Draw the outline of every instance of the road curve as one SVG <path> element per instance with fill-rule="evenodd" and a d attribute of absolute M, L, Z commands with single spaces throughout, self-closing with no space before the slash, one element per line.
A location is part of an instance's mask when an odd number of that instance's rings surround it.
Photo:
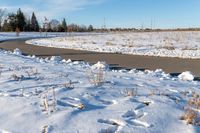
<path fill-rule="evenodd" d="M 155 70 L 159 68 L 164 70 L 166 72 L 175 74 L 175 75 L 184 71 L 190 71 L 195 75 L 199 77 L 200 75 L 200 59 L 182 59 L 178 58 L 156 57 L 142 56 L 134 55 L 116 54 L 100 53 L 92 52 L 75 50 L 67 49 L 53 48 L 38 46 L 27 44 L 24 42 L 28 39 L 19 39 L 21 40 L 17 40 L 5 41 L 0 43 L 0 48 L 5 50 L 9 50 L 13 51 L 16 47 L 22 50 L 24 55 L 35 55 L 40 57 L 59 56 L 60 56 L 65 59 L 77 60 L 81 60 L 86 61 L 91 63 L 95 63 L 98 61 L 106 61 L 112 67 L 116 69 L 121 68 L 127 68 L 129 69 L 134 68 L 144 70 L 144 69 Z"/>

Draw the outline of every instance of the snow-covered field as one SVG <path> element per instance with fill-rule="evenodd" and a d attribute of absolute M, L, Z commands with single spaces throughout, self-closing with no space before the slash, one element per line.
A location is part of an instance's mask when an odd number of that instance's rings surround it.
<path fill-rule="evenodd" d="M 47 38 L 52 37 L 58 37 L 69 36 L 69 34 L 68 33 L 60 32 L 46 32 L 48 33 L 44 32 L 21 32 L 18 37 L 16 34 L 16 32 L 0 32 L 0 41 L 10 40 L 15 39 L 22 39 L 26 38 L 24 39 L 33 38 L 44 38 L 49 37 Z M 91 33 L 70 33 L 70 35 L 77 36 L 90 35 Z M 99 34 L 97 33 L 92 33 L 94 34 Z"/>
<path fill-rule="evenodd" d="M 33 56 L 23 56 L 18 48 L 13 52 L 0 50 L 0 133 L 162 133 L 175 133 L 179 132 L 188 133 L 195 133 L 200 132 L 200 100 L 199 96 L 200 90 L 200 85 L 198 81 L 194 81 L 194 76 L 188 72 L 184 72 L 177 77 L 172 77 L 161 70 L 151 71 L 147 70 L 143 72 L 134 69 L 129 71 L 125 70 L 110 70 L 108 65 L 102 61 L 92 65 L 86 62 L 64 60 L 59 57 L 53 57 L 44 59 Z M 82 38 L 94 38 L 102 43 L 101 37 L 106 37 L 104 41 L 110 37 L 123 41 L 119 38 L 123 34 L 109 35 L 94 35 L 76 34 L 77 37 L 74 36 L 51 39 L 43 39 L 43 41 L 52 41 L 60 40 L 62 45 L 64 39 L 77 43 L 77 39 L 81 37 L 80 42 L 82 45 Z M 0 40 L 4 40 L 34 37 L 40 37 L 39 33 L 21 33 L 20 37 L 16 37 L 15 33 L 0 33 Z M 58 34 L 50 33 L 51 37 L 66 35 L 64 33 Z M 126 33 L 129 37 L 140 33 Z M 187 33 L 193 36 L 198 33 Z M 121 42 L 115 41 L 118 45 L 119 47 Z M 152 33 L 144 33 L 148 35 Z"/>
<path fill-rule="evenodd" d="M 23 32 L 18 35 L 20 36 L 17 36 L 15 32 L 0 32 L 0 41 L 10 40 L 15 39 L 30 38 L 31 38 L 46 37 L 46 33 L 42 32 L 44 33 L 32 32 Z M 48 34 L 49 37 L 53 37 L 62 36 L 60 35 L 64 36 L 64 34 L 62 33 L 52 33 Z"/>
<path fill-rule="evenodd" d="M 155 56 L 168 57 L 191 58 L 200 58 L 200 32 L 196 31 L 191 31 L 189 32 L 164 32 L 130 33 L 114 33 L 116 34 L 111 33 L 99 35 L 99 34 L 95 35 L 79 36 L 70 36 L 53 38 L 45 39 L 36 39 L 27 41 L 27 43 L 37 45 L 49 47 L 67 48 L 70 49 L 83 50 L 100 52 L 117 53 L 127 54 L 142 55 Z"/>
<path fill-rule="evenodd" d="M 124 70 L 109 70 L 105 63 L 99 62 L 94 65 L 90 65 L 84 62 L 71 62 L 71 60 L 63 60 L 59 57 L 53 57 L 50 59 L 43 59 L 32 56 L 22 56 L 17 48 L 14 52 L 0 51 L 0 68 L 1 72 L 0 79 L 0 132 L 5 133 L 98 133 L 174 133 L 180 132 L 185 133 L 191 133 L 200 132 L 200 127 L 187 124 L 179 118 L 184 115 L 185 110 L 183 108 L 190 105 L 188 100 L 194 98 L 194 94 L 200 93 L 200 86 L 199 82 L 193 80 L 193 76 L 188 72 L 182 73 L 178 78 L 172 77 L 160 70 L 143 72 L 135 70 L 128 71 Z M 198 122 L 200 110 L 191 106 L 190 109 L 195 111 L 198 115 L 193 124 Z"/>

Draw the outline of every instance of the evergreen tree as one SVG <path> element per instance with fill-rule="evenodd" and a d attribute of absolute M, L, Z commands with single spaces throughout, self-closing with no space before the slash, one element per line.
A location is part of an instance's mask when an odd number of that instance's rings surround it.
<path fill-rule="evenodd" d="M 29 18 L 26 22 L 26 25 L 24 29 L 26 31 L 33 31 L 32 27 L 31 26 L 31 20 Z"/>
<path fill-rule="evenodd" d="M 94 30 L 92 25 L 89 25 L 88 30 L 90 32 Z"/>
<path fill-rule="evenodd" d="M 17 19 L 16 14 L 12 13 L 8 15 L 8 20 L 9 24 L 8 24 L 11 30 L 11 31 L 15 31 L 15 30 L 17 26 Z"/>
<path fill-rule="evenodd" d="M 67 25 L 65 17 L 62 22 L 62 27 L 66 33 L 67 30 Z"/>
<path fill-rule="evenodd" d="M 19 28 L 20 31 L 23 31 L 26 25 L 25 18 L 25 17 L 23 13 L 20 8 L 19 8 L 17 12 L 16 18 L 17 20 L 17 27 L 15 28 Z"/>
<path fill-rule="evenodd" d="M 39 31 L 39 25 L 36 17 L 34 12 L 32 13 L 31 22 L 31 30 L 34 31 Z"/>

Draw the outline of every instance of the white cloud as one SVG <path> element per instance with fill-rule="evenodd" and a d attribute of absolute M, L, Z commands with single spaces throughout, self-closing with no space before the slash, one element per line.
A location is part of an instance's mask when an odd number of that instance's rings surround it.
<path fill-rule="evenodd" d="M 4 1 L 2 4 L 0 1 L 0 8 L 5 8 L 9 11 L 13 11 L 14 12 L 19 8 L 20 8 L 25 12 L 28 14 L 29 14 L 34 11 L 37 14 L 38 18 L 43 19 L 45 16 L 49 18 L 53 18 L 61 16 L 68 13 L 86 8 L 88 6 L 101 3 L 106 0 L 30 0 L 19 2 L 22 0 L 17 0 L 19 1 L 17 3 L 16 0 L 10 0 L 13 1 L 8 3 Z"/>

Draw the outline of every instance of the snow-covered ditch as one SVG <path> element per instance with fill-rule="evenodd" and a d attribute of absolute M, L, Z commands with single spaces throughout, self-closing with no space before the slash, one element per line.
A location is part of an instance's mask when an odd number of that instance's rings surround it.
<path fill-rule="evenodd" d="M 99 52 L 118 53 L 126 54 L 141 55 L 154 56 L 169 57 L 190 58 L 195 59 L 200 58 L 200 31 L 192 31 L 190 32 L 160 32 L 138 33 L 128 33 L 130 32 L 124 33 L 109 33 L 100 35 L 98 34 L 94 35 L 76 36 L 70 36 L 53 38 L 45 39 L 36 39 L 27 41 L 27 43 L 35 45 L 50 47 L 64 48 L 71 49 L 91 51 Z"/>
<path fill-rule="evenodd" d="M 187 72 L 178 77 L 172 77 L 161 70 L 151 71 L 138 71 L 134 69 L 129 71 L 125 70 L 109 70 L 108 65 L 102 61 L 94 65 L 90 65 L 85 62 L 73 62 L 70 60 L 63 60 L 59 57 L 55 57 L 43 59 L 33 56 L 23 56 L 17 48 L 14 52 L 0 51 L 0 69 L 1 73 L 0 78 L 0 132 L 19 133 L 106 133 L 110 132 L 123 133 L 173 133 L 178 132 L 191 133 L 200 132 L 200 126 L 188 125 L 185 121 L 179 120 L 186 110 L 182 109 L 188 105 L 188 101 L 194 97 L 194 94 L 200 94 L 200 87 L 199 82 L 191 80 L 191 74 Z M 184 78 L 188 76 L 189 81 Z M 196 109 L 198 114 L 198 109 Z"/>

